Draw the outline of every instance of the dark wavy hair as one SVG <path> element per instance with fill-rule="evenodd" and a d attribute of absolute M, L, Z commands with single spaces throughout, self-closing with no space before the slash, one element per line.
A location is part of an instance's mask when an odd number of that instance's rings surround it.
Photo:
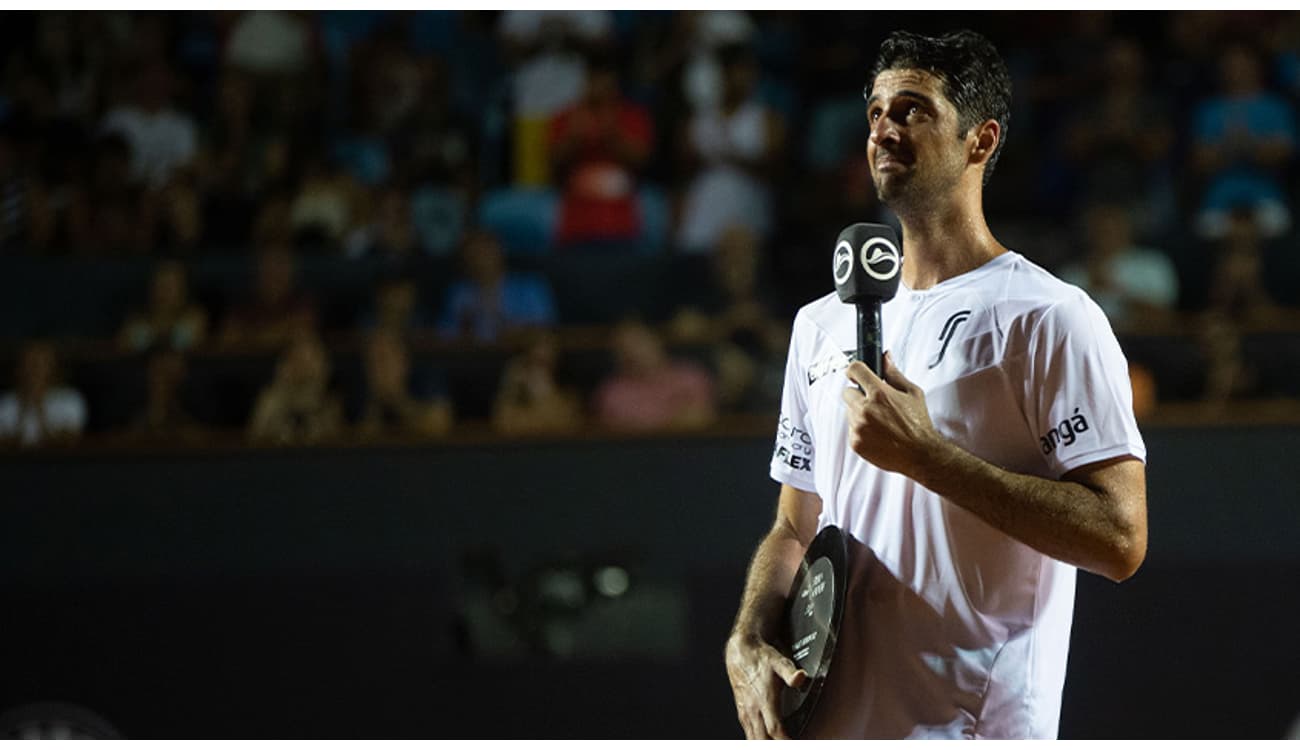
<path fill-rule="evenodd" d="M 1005 143 L 1009 125 L 1012 88 L 1008 68 L 994 46 L 986 37 L 969 30 L 958 30 L 935 38 L 904 31 L 894 31 L 882 44 L 864 96 L 868 96 L 877 76 L 885 70 L 911 68 L 925 70 L 939 78 L 943 85 L 943 93 L 954 105 L 958 114 L 958 136 L 962 137 L 975 125 L 990 119 L 996 119 L 1001 128 L 998 145 L 986 164 L 983 180 L 987 184 Z"/>

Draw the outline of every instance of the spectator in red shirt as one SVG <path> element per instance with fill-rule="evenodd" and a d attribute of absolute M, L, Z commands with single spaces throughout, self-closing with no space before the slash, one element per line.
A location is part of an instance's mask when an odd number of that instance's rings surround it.
<path fill-rule="evenodd" d="M 550 126 L 550 142 L 555 181 L 564 191 L 557 241 L 561 245 L 590 241 L 632 239 L 639 233 L 640 224 L 635 191 L 638 173 L 648 161 L 653 141 L 653 124 L 645 109 L 623 97 L 620 92 L 617 72 L 610 61 L 596 60 L 590 64 L 584 96 L 578 103 L 555 117 Z"/>

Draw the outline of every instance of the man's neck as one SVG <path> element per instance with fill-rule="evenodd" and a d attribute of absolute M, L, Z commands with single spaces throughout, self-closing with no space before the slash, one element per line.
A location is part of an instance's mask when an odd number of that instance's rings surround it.
<path fill-rule="evenodd" d="M 972 204 L 955 203 L 932 206 L 925 211 L 898 213 L 903 229 L 904 258 L 902 281 L 909 289 L 922 290 L 979 267 L 1006 251 L 989 230 L 977 197 Z"/>

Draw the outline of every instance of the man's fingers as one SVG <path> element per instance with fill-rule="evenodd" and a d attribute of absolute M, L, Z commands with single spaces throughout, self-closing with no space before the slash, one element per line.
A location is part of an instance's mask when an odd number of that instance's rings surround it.
<path fill-rule="evenodd" d="M 772 670 L 783 683 L 792 688 L 796 688 L 804 684 L 809 678 L 807 672 L 797 666 L 794 662 L 772 649 L 770 653 L 770 662 Z M 772 739 L 790 739 L 784 727 L 779 714 L 779 692 L 781 688 L 777 687 L 772 700 L 761 705 L 761 712 L 766 734 Z"/>
<path fill-rule="evenodd" d="M 750 681 L 737 686 L 733 683 L 733 691 L 735 691 L 737 716 L 747 739 L 771 739 L 771 715 L 774 715 L 778 701 L 776 697 L 777 684 L 773 677 L 774 672 L 768 668 L 762 668 L 754 674 L 762 683 L 764 688 Z M 757 664 L 763 664 L 761 658 Z"/>
<path fill-rule="evenodd" d="M 763 711 L 763 717 L 766 733 L 770 739 L 790 739 L 785 731 L 777 712 L 769 707 L 765 707 Z"/>
<path fill-rule="evenodd" d="M 732 684 L 738 717 L 747 739 L 789 739 L 780 720 L 780 695 L 785 686 L 798 687 L 806 683 L 809 678 L 808 673 L 770 644 L 760 642 L 751 646 L 743 665 L 734 662 L 733 655 L 729 654 L 728 674 Z"/>
<path fill-rule="evenodd" d="M 736 703 L 737 716 L 744 732 L 746 739 L 760 739 L 764 733 L 759 730 L 763 720 L 756 709 L 754 701 L 738 699 Z"/>
<path fill-rule="evenodd" d="M 847 386 L 842 393 L 842 398 L 847 405 L 853 408 L 860 408 L 862 403 L 866 398 L 866 394 L 879 387 L 882 381 L 861 362 L 852 362 L 845 372 L 846 376 L 854 385 Z"/>
<path fill-rule="evenodd" d="M 847 377 L 852 381 L 865 389 L 871 387 L 879 387 L 883 382 L 880 378 L 867 367 L 865 363 L 856 361 L 849 364 L 845 372 Z"/>
<path fill-rule="evenodd" d="M 890 353 L 886 352 L 883 359 L 883 369 L 886 382 L 897 389 L 910 393 L 918 392 L 919 388 L 902 373 L 896 365 Z"/>

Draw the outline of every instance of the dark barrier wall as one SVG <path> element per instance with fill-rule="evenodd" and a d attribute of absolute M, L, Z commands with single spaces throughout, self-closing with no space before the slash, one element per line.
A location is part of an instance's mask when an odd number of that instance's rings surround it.
<path fill-rule="evenodd" d="M 752 548 L 771 520 L 777 487 L 766 478 L 768 438 L 698 438 L 151 455 L 92 453 L 0 457 L 0 709 L 33 700 L 68 700 L 96 710 L 130 737 L 738 737 L 720 651 Z M 1300 711 L 1300 650 L 1295 637 L 1300 605 L 1299 429 L 1277 428 L 1149 429 L 1150 551 L 1145 568 L 1121 586 L 1081 573 L 1062 725 L 1063 737 L 1279 737 Z"/>

